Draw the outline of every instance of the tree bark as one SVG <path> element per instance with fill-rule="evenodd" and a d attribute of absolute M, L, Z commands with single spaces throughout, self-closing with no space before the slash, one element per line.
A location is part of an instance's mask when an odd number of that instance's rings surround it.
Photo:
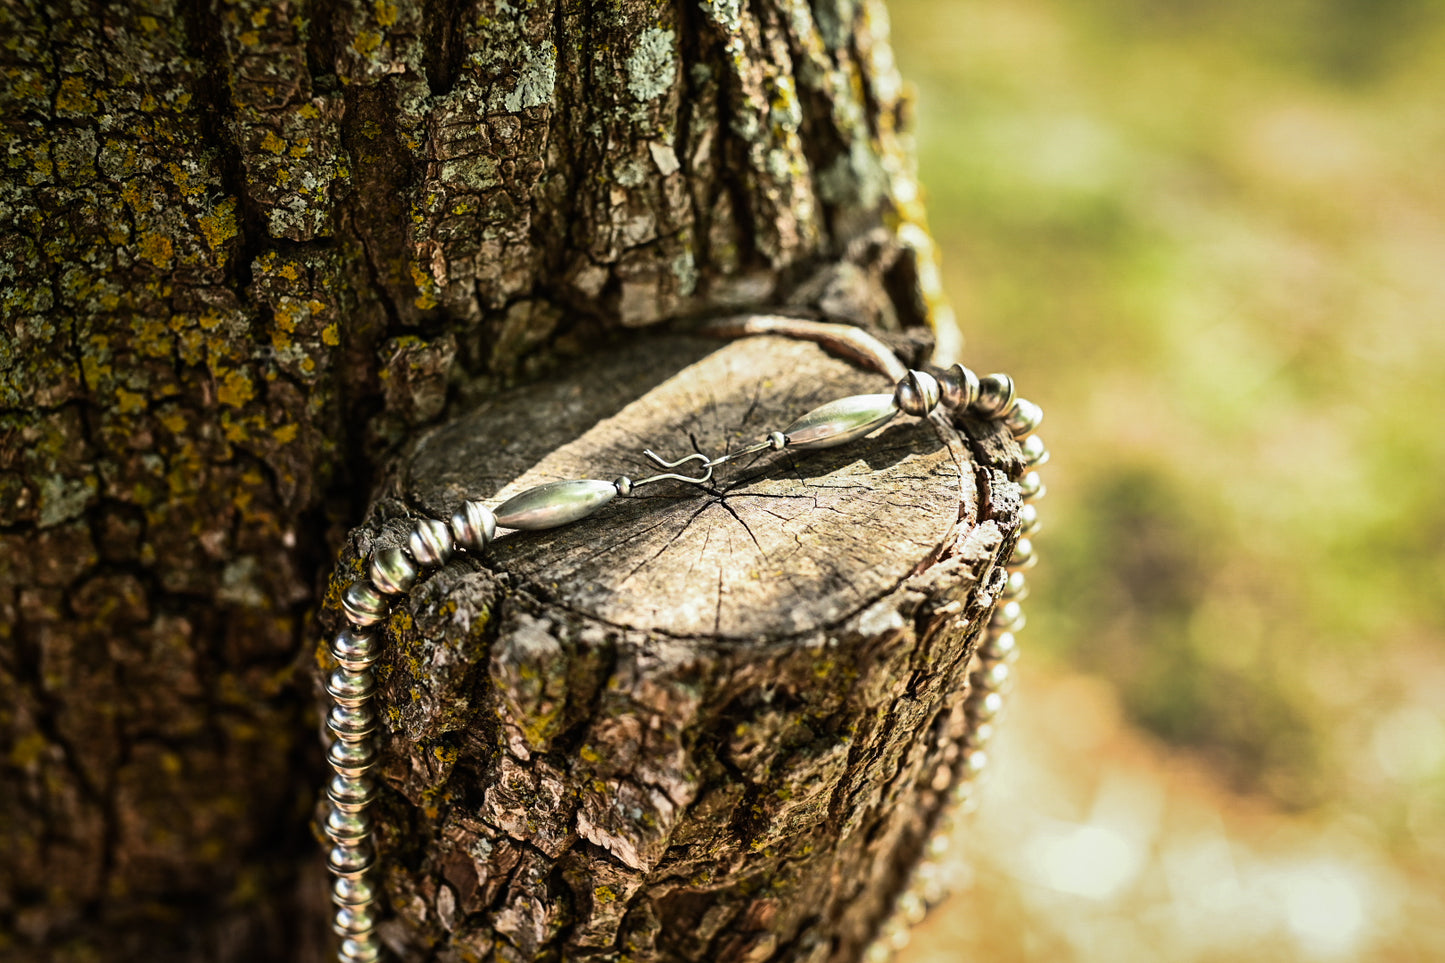
<path fill-rule="evenodd" d="M 7 146 L 0 229 L 0 642 L 0 955 L 18 959 L 305 959 L 320 953 L 320 907 L 308 818 L 323 766 L 312 738 L 311 643 L 326 570 L 370 501 L 373 483 L 418 428 L 470 410 L 510 384 L 583 365 L 597 345 L 629 337 L 633 352 L 661 352 L 657 322 L 745 309 L 783 310 L 894 331 L 923 330 L 934 307 L 933 266 L 899 129 L 905 109 L 880 7 L 871 2 L 620 2 L 608 5 L 403 0 L 96 4 L 10 0 L 0 6 L 0 117 Z"/>

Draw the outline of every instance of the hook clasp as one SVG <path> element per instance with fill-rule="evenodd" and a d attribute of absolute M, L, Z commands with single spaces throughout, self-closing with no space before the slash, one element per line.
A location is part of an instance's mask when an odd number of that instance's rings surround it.
<path fill-rule="evenodd" d="M 711 480 L 714 468 L 721 460 L 710 460 L 706 454 L 694 453 L 673 461 L 667 461 L 648 448 L 642 453 L 660 468 L 671 469 L 696 461 L 704 471 L 697 476 L 668 472 L 657 474 L 633 483 L 634 487 L 665 480 L 676 480 L 691 484 L 702 485 Z"/>

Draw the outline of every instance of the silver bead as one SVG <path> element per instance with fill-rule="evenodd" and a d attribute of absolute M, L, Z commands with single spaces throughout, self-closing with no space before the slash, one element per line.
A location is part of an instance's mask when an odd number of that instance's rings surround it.
<path fill-rule="evenodd" d="M 938 405 L 940 398 L 940 386 L 938 380 L 928 373 L 911 369 L 904 378 L 897 383 L 893 398 L 894 405 L 905 413 L 921 417 L 925 416 Z"/>
<path fill-rule="evenodd" d="M 1004 706 L 1005 700 L 1001 693 L 994 691 L 983 691 L 975 690 L 970 696 L 966 706 L 969 715 L 976 721 L 990 721 L 998 717 Z"/>
<path fill-rule="evenodd" d="M 1008 690 L 1012 683 L 1012 669 L 1010 665 L 1004 662 L 987 663 L 970 677 L 971 682 L 977 690 L 988 691 L 1002 693 Z"/>
<path fill-rule="evenodd" d="M 381 944 L 374 934 L 369 934 L 362 936 L 350 937 L 343 940 L 338 955 L 338 960 L 348 963 L 377 963 L 381 958 Z"/>
<path fill-rule="evenodd" d="M 1005 583 L 1002 595 L 1005 600 L 1020 601 L 1025 600 L 1029 594 L 1026 575 L 1021 571 L 1016 571 L 1009 574 Z"/>
<path fill-rule="evenodd" d="M 981 749 L 969 749 L 964 755 L 962 760 L 963 768 L 963 778 L 969 780 L 977 778 L 987 766 L 988 757 L 985 751 Z"/>
<path fill-rule="evenodd" d="M 916 925 L 922 922 L 927 912 L 927 907 L 915 893 L 906 892 L 897 899 L 897 910 L 909 925 Z"/>
<path fill-rule="evenodd" d="M 984 749 L 994 736 L 995 730 L 994 724 L 990 722 L 979 722 L 971 728 L 964 738 L 968 749 Z"/>
<path fill-rule="evenodd" d="M 414 584 L 418 574 L 418 566 L 399 548 L 385 548 L 373 552 L 368 569 L 368 573 L 373 584 L 380 592 L 387 594 L 399 594 L 409 591 Z"/>
<path fill-rule="evenodd" d="M 370 835 L 372 827 L 371 817 L 363 811 L 349 811 L 334 807 L 330 811 L 324 828 L 328 837 L 339 843 L 345 842 L 355 844 L 365 839 Z"/>
<path fill-rule="evenodd" d="M 1001 632 L 1016 632 L 1023 628 L 1026 622 L 1026 617 L 1021 604 L 1017 601 L 1008 601 L 995 609 L 990 620 L 990 630 Z"/>
<path fill-rule="evenodd" d="M 589 479 L 576 479 L 548 483 L 526 490 L 504 502 L 496 511 L 497 523 L 505 527 L 524 530 L 543 530 L 574 522 L 595 512 L 618 494 L 618 489 L 612 482 Z"/>
<path fill-rule="evenodd" d="M 966 409 L 977 401 L 980 388 L 979 378 L 973 371 L 960 364 L 955 364 L 938 377 L 942 403 L 950 409 L 962 408 Z"/>
<path fill-rule="evenodd" d="M 806 450 L 832 447 L 863 437 L 892 420 L 899 412 L 892 394 L 873 394 L 847 397 L 812 409 L 783 430 L 789 447 Z"/>
<path fill-rule="evenodd" d="M 337 774 L 353 778 L 362 776 L 374 766 L 377 758 L 377 749 L 370 741 L 352 742 L 337 740 L 331 744 L 327 754 L 328 762 Z"/>
<path fill-rule="evenodd" d="M 408 550 L 417 563 L 424 567 L 436 567 L 445 564 L 450 558 L 453 552 L 453 544 L 449 528 L 444 522 L 429 518 L 421 518 L 414 523 L 413 530 L 408 538 Z"/>
<path fill-rule="evenodd" d="M 950 793 L 953 802 L 961 807 L 974 799 L 977 787 L 969 778 L 964 778 L 955 784 Z"/>
<path fill-rule="evenodd" d="M 334 705 L 328 714 L 327 727 L 341 740 L 347 742 L 356 742 L 367 738 L 375 732 L 377 719 L 375 711 L 368 705 L 354 706 Z"/>
<path fill-rule="evenodd" d="M 362 631 L 350 626 L 342 630 L 333 638 L 330 648 L 331 654 L 342 667 L 354 671 L 359 671 L 368 667 L 377 659 L 381 647 L 374 632 Z"/>
<path fill-rule="evenodd" d="M 1040 529 L 1040 521 L 1037 507 L 1032 504 L 1024 504 L 1019 512 L 1020 532 L 1026 536 L 1031 536 Z"/>
<path fill-rule="evenodd" d="M 326 688 L 328 693 L 336 703 L 349 707 L 361 706 L 375 694 L 375 676 L 369 668 L 353 671 L 343 667 L 336 670 L 329 676 Z"/>
<path fill-rule="evenodd" d="M 985 419 L 992 419 L 1004 416 L 1012 409 L 1015 399 L 1015 387 L 1012 379 L 1008 374 L 994 373 L 981 378 L 978 397 L 971 407 L 971 413 Z"/>
<path fill-rule="evenodd" d="M 773 431 L 768 434 L 767 439 L 769 445 L 772 450 L 781 450 L 787 445 L 788 441 L 787 437 L 783 432 L 777 431 Z"/>
<path fill-rule="evenodd" d="M 359 812 L 376 799 L 377 785 L 369 776 L 351 777 L 336 775 L 330 781 L 327 788 L 327 795 L 332 804 L 339 809 L 350 812 Z"/>
<path fill-rule="evenodd" d="M 1037 559 L 1031 539 L 1022 536 L 1016 542 L 1011 556 L 1006 566 L 1010 572 L 1028 570 L 1037 564 Z"/>
<path fill-rule="evenodd" d="M 342 906 L 337 909 L 333 922 L 333 932 L 342 937 L 353 937 L 372 933 L 378 921 L 376 911 L 370 907 L 362 907 Z"/>
<path fill-rule="evenodd" d="M 344 877 L 335 879 L 332 884 L 332 901 L 339 906 L 365 906 L 374 902 L 378 895 L 375 885 L 368 876 Z"/>
<path fill-rule="evenodd" d="M 337 844 L 330 849 L 328 857 L 328 868 L 334 876 L 342 877 L 363 875 L 375 862 L 375 854 L 370 842 L 355 846 Z"/>
<path fill-rule="evenodd" d="M 1005 632 L 991 637 L 984 642 L 980 649 L 979 654 L 985 663 L 996 662 L 1002 662 L 1012 664 L 1017 660 L 1019 650 L 1016 637 L 1012 632 Z"/>
<path fill-rule="evenodd" d="M 1026 502 L 1034 501 L 1043 497 L 1047 491 L 1038 472 L 1029 470 L 1018 482 L 1022 499 Z"/>
<path fill-rule="evenodd" d="M 1021 449 L 1024 467 L 1032 469 L 1049 462 L 1049 453 L 1041 438 L 1037 435 L 1030 435 L 1021 442 Z"/>
<path fill-rule="evenodd" d="M 634 482 L 632 479 L 626 476 L 620 476 L 612 482 L 617 491 L 617 494 L 624 497 L 630 496 L 633 490 Z"/>
<path fill-rule="evenodd" d="M 1005 414 L 1004 421 L 1005 425 L 1016 439 L 1022 439 L 1031 435 L 1036 430 L 1043 420 L 1043 411 L 1038 405 L 1026 399 L 1019 398 L 1015 400 L 1012 409 Z"/>
<path fill-rule="evenodd" d="M 388 613 L 388 604 L 386 598 L 365 579 L 359 579 L 348 586 L 343 595 L 342 604 L 347 619 L 354 625 L 361 627 L 373 625 L 385 619 Z"/>
<path fill-rule="evenodd" d="M 481 502 L 468 499 L 451 517 L 451 531 L 456 543 L 475 555 L 484 552 L 488 544 L 495 538 L 497 522 L 494 513 Z"/>

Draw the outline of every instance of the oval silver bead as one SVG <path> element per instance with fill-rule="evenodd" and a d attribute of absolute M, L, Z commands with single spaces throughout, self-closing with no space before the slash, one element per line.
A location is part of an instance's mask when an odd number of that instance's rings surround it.
<path fill-rule="evenodd" d="M 337 774 L 354 778 L 364 775 L 375 765 L 377 757 L 376 747 L 369 741 L 351 742 L 338 740 L 332 743 L 327 754 L 328 762 Z"/>
<path fill-rule="evenodd" d="M 337 704 L 349 707 L 360 706 L 372 697 L 375 691 L 375 676 L 369 668 L 355 671 L 340 667 L 329 676 L 326 688 L 328 693 Z"/>
<path fill-rule="evenodd" d="M 1027 621 L 1021 604 L 1017 601 L 1008 601 L 995 609 L 990 620 L 990 629 L 1001 632 L 1016 632 L 1022 629 Z"/>
<path fill-rule="evenodd" d="M 355 907 L 351 906 L 342 906 L 337 909 L 333 922 L 333 932 L 342 937 L 353 937 L 372 933 L 378 921 L 376 911 L 370 906 Z"/>
<path fill-rule="evenodd" d="M 1021 447 L 1024 467 L 1032 469 L 1049 462 L 1049 453 L 1042 439 L 1037 435 L 1030 435 L 1021 442 Z"/>
<path fill-rule="evenodd" d="M 354 843 L 367 838 L 371 832 L 372 825 L 370 816 L 362 811 L 349 811 L 333 807 L 328 814 L 324 829 L 328 837 L 338 842 L 350 842 Z"/>
<path fill-rule="evenodd" d="M 940 399 L 940 385 L 936 378 L 926 372 L 910 370 L 906 376 L 898 382 L 894 394 L 894 404 L 905 413 L 921 417 L 925 416 L 936 407 Z"/>
<path fill-rule="evenodd" d="M 1023 537 L 1018 539 L 1006 567 L 1010 572 L 1030 569 L 1037 564 L 1037 559 L 1031 539 Z"/>
<path fill-rule="evenodd" d="M 1028 597 L 1029 591 L 1025 574 L 1021 570 L 1009 574 L 1006 580 L 1002 594 L 1003 599 L 1015 601 L 1022 601 Z"/>
<path fill-rule="evenodd" d="M 436 567 L 445 564 L 450 558 L 453 552 L 453 543 L 450 531 L 446 523 L 430 518 L 421 518 L 414 523 L 413 530 L 408 538 L 408 550 L 417 563 L 425 567 Z"/>
<path fill-rule="evenodd" d="M 354 671 L 360 671 L 374 663 L 379 653 L 380 646 L 373 632 L 360 631 L 353 627 L 347 627 L 339 632 L 333 639 L 330 646 L 330 653 L 342 667 Z"/>
<path fill-rule="evenodd" d="M 378 894 L 374 883 L 367 876 L 353 878 L 344 877 L 334 880 L 332 884 L 332 902 L 339 906 L 365 906 L 374 902 Z"/>
<path fill-rule="evenodd" d="M 1010 688 L 1012 681 L 1012 668 L 1007 662 L 995 662 L 986 664 L 982 669 L 974 673 L 970 678 L 971 683 L 978 689 L 990 691 L 1000 694 Z"/>
<path fill-rule="evenodd" d="M 949 408 L 967 408 L 977 400 L 980 387 L 980 380 L 976 373 L 961 364 L 954 364 L 938 378 L 942 403 Z"/>
<path fill-rule="evenodd" d="M 964 736 L 965 745 L 970 749 L 984 749 L 992 739 L 995 733 L 995 726 L 988 722 L 979 722 Z"/>
<path fill-rule="evenodd" d="M 872 394 L 847 397 L 818 407 L 799 418 L 783 430 L 789 448 L 806 449 L 819 449 L 843 444 L 862 437 L 891 421 L 899 412 L 892 394 Z"/>
<path fill-rule="evenodd" d="M 1038 472 L 1029 470 L 1019 481 L 1021 496 L 1025 502 L 1037 500 L 1046 494 L 1046 489 Z"/>
<path fill-rule="evenodd" d="M 1022 439 L 1031 435 L 1036 430 L 1043 420 L 1043 412 L 1040 406 L 1026 399 L 1020 398 L 1015 400 L 1012 410 L 1007 412 L 1004 419 L 1005 425 L 1016 439 Z"/>
<path fill-rule="evenodd" d="M 577 521 L 595 512 L 619 493 L 613 482 L 590 479 L 575 479 L 549 483 L 526 490 L 502 503 L 496 510 L 497 523 L 504 527 L 522 530 L 544 530 Z"/>
<path fill-rule="evenodd" d="M 985 663 L 994 662 L 1004 662 L 1012 665 L 1018 658 L 1018 646 L 1016 638 L 1011 632 L 1004 632 L 987 640 L 981 647 L 979 651 L 980 657 Z"/>
<path fill-rule="evenodd" d="M 347 619 L 354 625 L 361 627 L 373 625 L 385 619 L 388 613 L 387 599 L 365 579 L 359 579 L 348 586 L 343 595 L 342 604 Z"/>
<path fill-rule="evenodd" d="M 1008 374 L 994 373 L 981 378 L 978 396 L 971 407 L 972 414 L 987 419 L 992 419 L 1007 415 L 1012 409 L 1015 399 L 1015 387 L 1012 379 Z"/>
<path fill-rule="evenodd" d="M 982 691 L 977 689 L 971 694 L 966 706 L 967 712 L 972 719 L 979 721 L 992 721 L 998 717 L 1004 706 L 1004 697 L 996 691 Z"/>
<path fill-rule="evenodd" d="M 381 944 L 373 933 L 344 939 L 340 948 L 338 958 L 346 963 L 377 963 L 381 958 Z"/>
<path fill-rule="evenodd" d="M 341 877 L 354 877 L 362 875 L 373 865 L 375 858 L 374 850 L 369 843 L 355 846 L 338 844 L 331 848 L 328 858 L 328 868 L 333 875 Z"/>
<path fill-rule="evenodd" d="M 493 512 L 479 501 L 468 500 L 453 514 L 450 524 L 456 543 L 473 553 L 481 553 L 495 537 L 497 521 Z"/>
<path fill-rule="evenodd" d="M 378 590 L 386 594 L 399 594 L 409 591 L 414 584 L 418 574 L 417 565 L 399 548 L 386 548 L 373 552 L 368 570 L 371 581 Z"/>
<path fill-rule="evenodd" d="M 328 714 L 327 727 L 342 741 L 353 742 L 362 740 L 375 733 L 377 718 L 375 711 L 368 705 L 354 706 L 334 705 Z"/>
<path fill-rule="evenodd" d="M 1019 514 L 1020 532 L 1027 536 L 1036 533 L 1040 527 L 1040 521 L 1037 506 L 1025 503 L 1021 508 Z"/>
<path fill-rule="evenodd" d="M 327 786 L 327 797 L 335 807 L 344 811 L 353 812 L 361 811 L 375 799 L 377 790 L 376 782 L 368 776 L 351 777 L 336 774 Z"/>

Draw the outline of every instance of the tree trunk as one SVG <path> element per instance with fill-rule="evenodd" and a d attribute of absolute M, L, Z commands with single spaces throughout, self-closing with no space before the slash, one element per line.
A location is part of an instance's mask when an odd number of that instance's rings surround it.
<path fill-rule="evenodd" d="M 89 4 L 8 0 L 0 8 L 0 96 L 8 159 L 0 200 L 4 336 L 0 344 L 0 777 L 0 955 L 18 959 L 315 959 L 323 950 L 324 896 L 308 822 L 323 769 L 312 732 L 315 617 L 334 556 L 372 500 L 371 487 L 422 426 L 460 418 L 513 383 L 578 368 L 596 346 L 641 328 L 627 349 L 667 373 L 676 347 L 656 336 L 658 321 L 772 309 L 904 333 L 927 330 L 934 272 L 899 129 L 904 107 L 880 7 L 869 2 L 514 4 L 445 0 Z M 745 606 L 706 633 L 719 687 L 670 721 L 745 718 L 758 729 L 697 774 L 699 785 L 741 785 L 746 772 L 776 766 L 768 706 L 741 691 L 760 666 L 728 656 L 723 639 L 771 633 Z M 449 872 L 397 804 L 388 844 L 423 860 L 395 883 L 423 895 L 429 914 L 398 905 L 409 939 L 441 946 L 435 879 Z M 590 649 L 581 621 L 611 618 L 593 597 L 565 629 L 583 687 L 638 653 L 644 616 L 627 613 L 619 636 Z M 756 799 L 760 815 L 713 826 L 717 840 L 773 846 L 777 870 L 834 913 L 849 896 L 786 862 L 765 827 L 788 803 Z M 599 822 L 581 853 L 614 858 L 612 892 L 625 895 L 656 856 L 645 843 L 605 845 L 610 830 Z M 887 593 L 866 585 L 836 620 L 803 611 L 800 633 L 848 622 Z M 400 761 L 434 733 L 402 727 L 391 762 L 407 799 L 438 783 L 405 782 Z M 518 855 L 556 869 L 570 891 L 604 898 L 557 855 L 535 845 Z M 814 655 L 780 650 L 767 656 L 782 685 L 817 669 Z M 551 932 L 538 945 L 599 948 L 608 924 Z M 961 442 L 935 433 L 931 443 L 966 483 L 973 477 Z M 931 764 L 922 754 L 893 790 L 905 797 Z M 559 736 L 546 728 L 507 737 L 522 750 Z M 706 902 L 692 896 L 664 908 L 702 921 Z M 672 803 L 705 824 L 713 810 L 669 793 Z M 667 931 L 639 918 L 625 932 L 660 941 Z M 875 909 L 866 907 L 841 946 L 855 947 Z M 904 664 L 882 660 L 879 684 L 897 686 Z M 553 618 L 532 599 L 507 618 Z M 504 647 L 491 654 L 488 673 L 508 672 Z M 544 567 L 517 550 L 518 574 Z M 857 768 L 843 748 L 825 764 Z M 878 871 L 896 877 L 907 855 Z"/>

